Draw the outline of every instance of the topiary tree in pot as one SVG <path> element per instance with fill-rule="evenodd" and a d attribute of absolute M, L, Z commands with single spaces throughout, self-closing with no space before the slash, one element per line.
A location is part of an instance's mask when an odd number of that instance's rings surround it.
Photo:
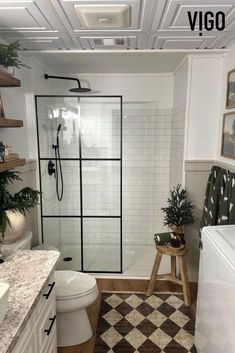
<path fill-rule="evenodd" d="M 16 171 L 7 171 L 0 173 L 0 231 L 1 241 L 7 243 L 13 242 L 24 232 L 25 222 L 25 217 L 27 213 L 31 208 L 35 207 L 38 203 L 39 196 L 40 192 L 33 189 L 29 187 L 24 188 L 18 192 L 13 194 L 9 191 L 9 186 L 16 181 L 21 181 L 21 179 Z"/>
<path fill-rule="evenodd" d="M 186 189 L 183 189 L 179 183 L 174 189 L 170 191 L 170 196 L 167 201 L 167 207 L 162 207 L 161 209 L 164 214 L 164 225 L 167 225 L 173 232 L 178 240 L 178 244 L 181 243 L 185 243 L 184 238 L 184 225 L 190 224 L 194 223 L 194 218 L 193 211 L 194 207 L 190 201 L 188 200 L 187 193 Z"/>

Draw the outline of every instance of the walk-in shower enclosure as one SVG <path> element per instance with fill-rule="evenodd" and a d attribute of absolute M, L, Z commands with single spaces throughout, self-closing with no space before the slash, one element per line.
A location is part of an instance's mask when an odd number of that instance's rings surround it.
<path fill-rule="evenodd" d="M 57 247 L 61 251 L 62 265 L 64 260 L 64 268 L 87 272 L 122 272 L 122 96 L 43 96 L 35 96 L 37 123 L 40 183 L 41 193 L 41 217 L 42 239 L 44 243 Z M 60 140 L 60 153 L 64 184 L 63 200 L 58 201 L 56 194 L 56 185 L 55 176 L 48 174 L 48 161 L 56 162 L 52 145 L 56 143 L 57 129 L 61 123 Z"/>

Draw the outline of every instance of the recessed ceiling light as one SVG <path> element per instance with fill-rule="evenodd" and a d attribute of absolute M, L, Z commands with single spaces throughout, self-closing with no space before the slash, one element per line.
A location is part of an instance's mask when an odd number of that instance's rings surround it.
<path fill-rule="evenodd" d="M 105 5 L 95 5 L 92 4 L 88 5 L 74 5 L 75 11 L 80 21 L 82 26 L 86 28 L 126 28 L 130 26 L 130 6 L 125 4 L 115 5 L 117 4 Z"/>

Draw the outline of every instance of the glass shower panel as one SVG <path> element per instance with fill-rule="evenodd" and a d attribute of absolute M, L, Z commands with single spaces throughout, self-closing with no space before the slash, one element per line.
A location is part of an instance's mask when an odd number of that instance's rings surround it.
<path fill-rule="evenodd" d="M 61 161 L 63 173 L 64 185 L 64 191 L 62 200 L 59 202 L 57 198 L 55 180 L 54 176 L 49 176 L 48 171 L 48 160 L 40 160 L 41 174 L 42 196 L 42 212 L 43 216 L 81 216 L 80 207 L 80 170 L 79 161 L 75 160 L 63 160 Z M 53 160 L 54 164 L 56 162 Z"/>
<path fill-rule="evenodd" d="M 83 216 L 120 216 L 120 161 L 112 161 L 108 160 L 102 161 L 95 160 L 97 161 L 83 161 L 82 166 L 83 199 Z"/>
<path fill-rule="evenodd" d="M 48 218 L 43 216 L 43 231 L 44 239 L 46 243 L 59 249 L 60 253 L 61 253 L 60 260 L 58 267 L 60 269 L 81 270 L 81 219 L 69 217 L 69 218 L 58 217 L 54 218 L 52 217 Z"/>
<path fill-rule="evenodd" d="M 61 124 L 60 143 L 61 158 L 79 158 L 79 121 L 78 116 L 80 115 L 79 100 L 77 97 L 54 97 L 40 97 L 40 104 L 37 104 L 38 136 L 39 134 L 39 150 L 41 158 L 54 158 L 54 150 L 51 146 L 56 143 L 57 131 L 59 124 Z"/>
<path fill-rule="evenodd" d="M 80 100 L 81 107 L 80 111 L 81 117 L 81 131 L 82 153 L 82 158 L 120 158 L 120 140 L 121 132 L 120 115 L 121 113 L 120 98 L 114 97 L 116 98 L 96 98 L 82 97 Z"/>
<path fill-rule="evenodd" d="M 42 232 L 43 242 L 58 248 L 61 253 L 61 260 L 58 269 L 68 269 L 97 272 L 122 272 L 121 250 L 122 238 L 122 213 L 121 208 L 122 190 L 122 164 L 121 160 L 122 142 L 122 100 L 120 96 L 89 96 L 84 97 L 74 96 L 36 96 L 36 104 L 40 171 Z M 61 192 L 62 178 L 64 182 L 63 196 Z"/>
<path fill-rule="evenodd" d="M 83 218 L 83 242 L 84 270 L 88 272 L 92 272 L 96 271 L 103 272 L 116 272 L 120 271 L 121 254 L 120 237 L 120 219 L 116 218 Z"/>

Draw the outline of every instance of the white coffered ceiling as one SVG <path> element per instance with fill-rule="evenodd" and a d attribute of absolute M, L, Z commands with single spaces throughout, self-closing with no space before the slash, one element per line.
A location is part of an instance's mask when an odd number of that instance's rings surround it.
<path fill-rule="evenodd" d="M 18 39 L 25 50 L 78 50 L 107 49 L 111 50 L 126 49 L 185 49 L 216 49 L 227 48 L 235 39 L 235 0 L 189 0 L 23 0 L 0 0 L 0 36 L 8 42 Z M 126 28 L 116 29 L 109 28 L 89 29 L 82 27 L 74 7 L 79 4 L 126 4 L 130 6 L 130 26 Z M 226 16 L 226 29 L 222 31 L 213 30 L 209 32 L 203 31 L 203 36 L 198 36 L 198 31 L 191 32 L 188 22 L 187 11 L 201 11 L 223 11 Z M 113 39 L 111 45 L 104 46 L 105 39 Z"/>

